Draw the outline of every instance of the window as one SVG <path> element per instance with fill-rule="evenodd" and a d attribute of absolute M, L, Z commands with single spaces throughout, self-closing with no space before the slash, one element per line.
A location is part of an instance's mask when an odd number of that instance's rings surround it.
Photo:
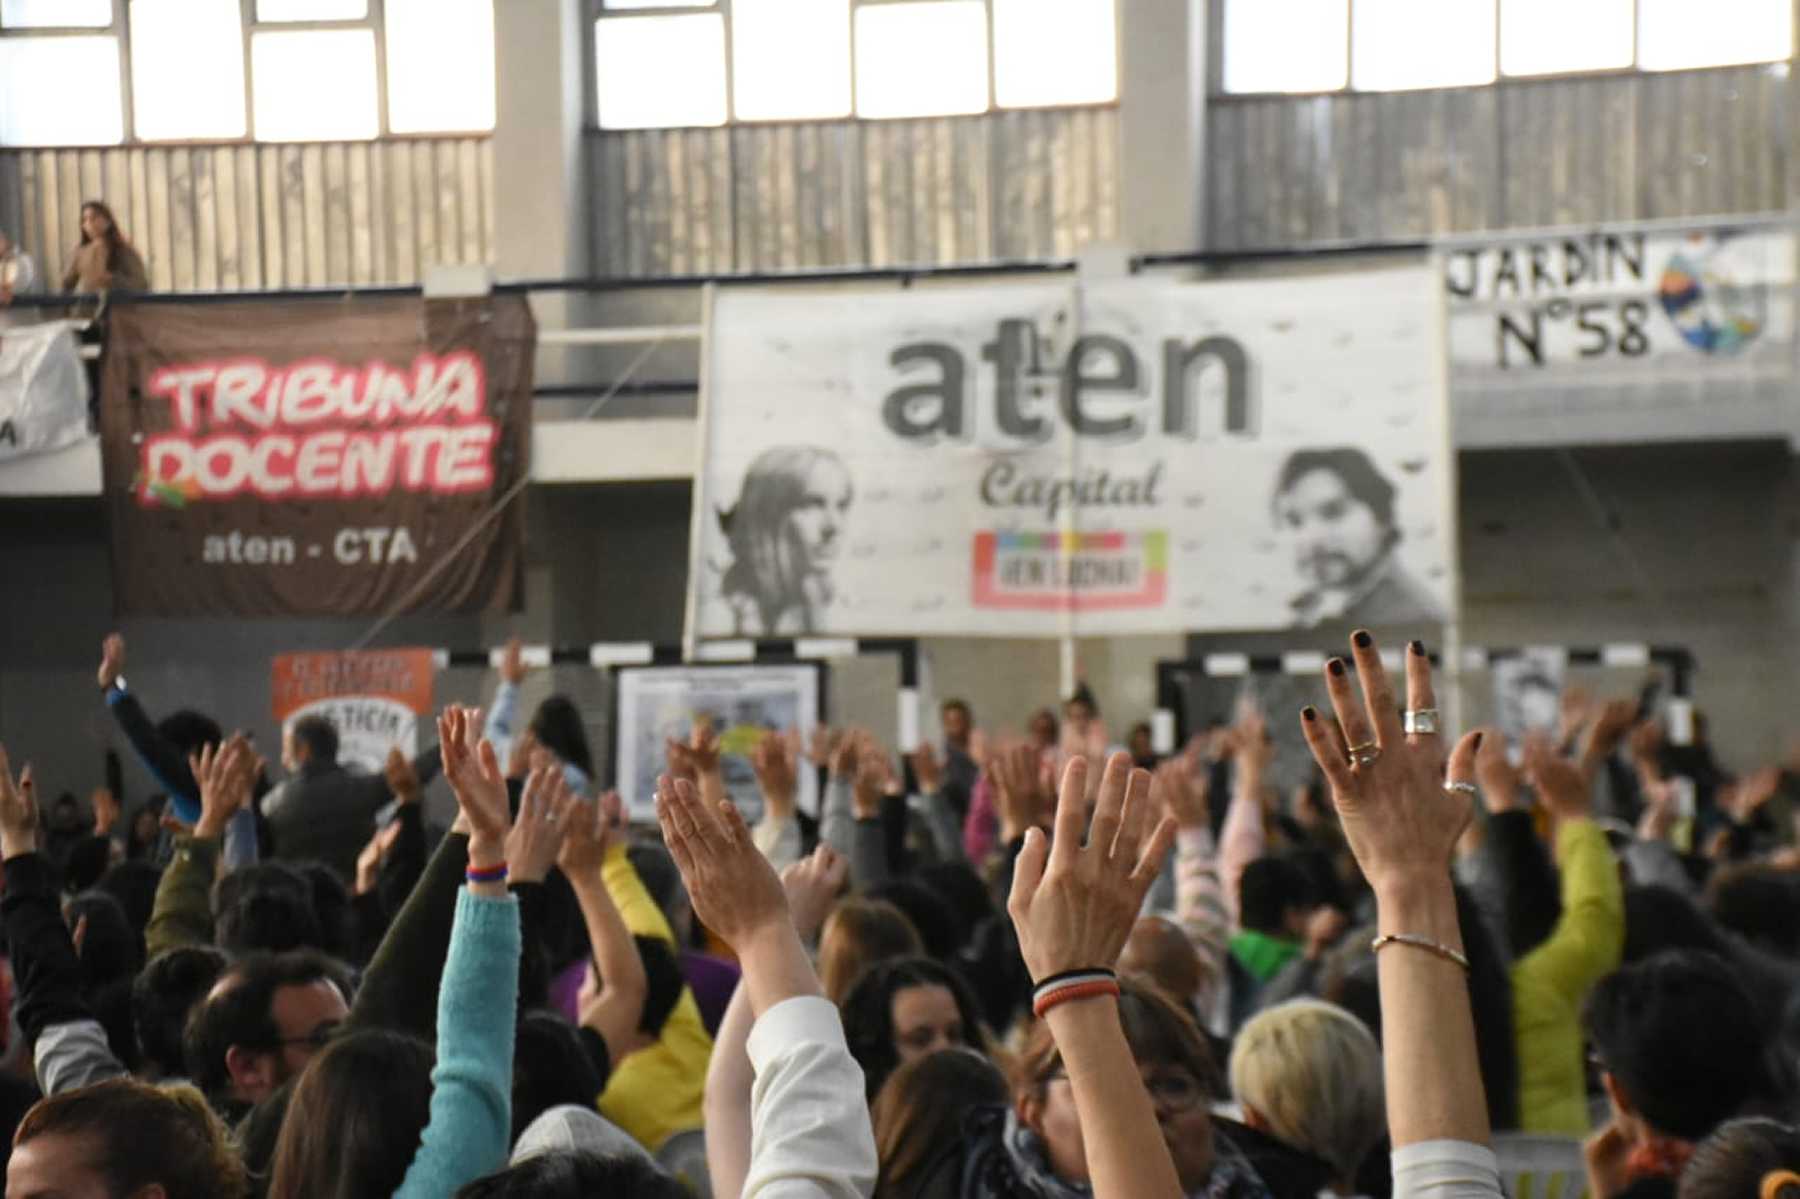
<path fill-rule="evenodd" d="M 1117 34 L 1113 0 L 1072 0 L 1050 7 L 1037 0 L 992 0 L 993 7 L 996 102 L 1005 108 L 1104 103 L 1116 100 L 1118 91 Z"/>
<path fill-rule="evenodd" d="M 494 36 L 494 0 L 386 0 L 384 10 L 389 126 L 396 133 L 492 130 L 496 107 Z"/>
<path fill-rule="evenodd" d="M 789 120 L 843 117 L 851 111 L 850 38 L 850 9 L 848 0 L 731 0 L 733 108 L 741 120 Z"/>
<path fill-rule="evenodd" d="M 367 19 L 368 13 L 368 0 L 256 0 L 256 20 L 261 23 L 306 22 Z"/>
<path fill-rule="evenodd" d="M 113 21 L 112 0 L 0 0 L 0 26 L 17 29 L 36 28 L 111 28 Z"/>
<path fill-rule="evenodd" d="M 328 29 L 254 33 L 250 44 L 255 134 L 260 141 L 291 141 L 373 139 L 379 132 L 374 33 L 366 29 Z"/>
<path fill-rule="evenodd" d="M 860 5 L 856 11 L 855 50 L 857 81 L 856 111 L 863 117 L 919 117 L 981 112 L 989 108 L 988 77 L 987 13 L 983 0 L 916 0 L 906 3 Z"/>
<path fill-rule="evenodd" d="M 1621 70 L 1664 71 L 1783 61 L 1793 56 L 1794 18 L 1791 0 L 1224 0 L 1221 85 L 1226 93 L 1292 93 L 1342 90 L 1386 91 L 1482 85 L 1500 78 Z"/>
<path fill-rule="evenodd" d="M 608 129 L 721 125 L 730 122 L 916 118 L 988 112 L 992 109 L 1109 104 L 1118 97 L 1117 0 L 588 0 L 595 23 L 595 68 L 598 123 Z"/>
<path fill-rule="evenodd" d="M 114 36 L 0 37 L 0 144 L 40 146 L 79 146 L 116 144 L 124 139 L 118 41 Z"/>
<path fill-rule="evenodd" d="M 246 132 L 241 13 L 237 0 L 131 0 L 129 12 L 134 126 L 137 137 L 147 140 L 172 139 L 241 138 Z M 207 70 L 193 69 L 196 62 L 207 63 Z"/>
<path fill-rule="evenodd" d="M 1493 81 L 1496 73 L 1496 16 L 1493 0 L 1357 0 L 1352 9 L 1351 76 L 1353 85 L 1360 90 L 1399 90 L 1477 85 Z"/>
<path fill-rule="evenodd" d="M 600 124 L 608 128 L 721 125 L 727 119 L 723 15 L 709 14 L 634 17 L 600 21 L 596 28 L 596 65 Z"/>
<path fill-rule="evenodd" d="M 1348 81 L 1349 0 L 1227 0 L 1224 12 L 1223 48 L 1224 86 L 1229 92 L 1316 92 L 1342 89 Z"/>

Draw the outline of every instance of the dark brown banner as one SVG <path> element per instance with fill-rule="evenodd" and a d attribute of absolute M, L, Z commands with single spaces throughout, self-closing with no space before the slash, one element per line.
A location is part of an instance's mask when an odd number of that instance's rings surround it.
<path fill-rule="evenodd" d="M 408 612 L 499 610 L 516 605 L 522 578 L 523 503 L 516 499 L 496 516 L 492 508 L 527 472 L 535 326 L 523 296 L 463 300 L 388 298 L 124 306 L 112 314 L 100 417 L 115 587 L 120 614 L 149 616 L 346 617 Z"/>

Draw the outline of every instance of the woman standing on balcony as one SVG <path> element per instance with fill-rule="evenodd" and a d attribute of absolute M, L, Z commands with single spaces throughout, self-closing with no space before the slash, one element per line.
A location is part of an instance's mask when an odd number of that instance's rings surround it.
<path fill-rule="evenodd" d="M 100 200 L 90 200 L 82 205 L 80 225 L 81 237 L 63 281 L 63 290 L 85 293 L 104 292 L 116 289 L 129 290 L 149 290 L 149 280 L 144 261 L 120 231 L 109 207 Z"/>

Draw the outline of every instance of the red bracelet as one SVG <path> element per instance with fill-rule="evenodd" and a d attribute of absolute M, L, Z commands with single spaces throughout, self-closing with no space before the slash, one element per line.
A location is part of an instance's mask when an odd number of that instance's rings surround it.
<path fill-rule="evenodd" d="M 1119 997 L 1120 989 L 1116 979 L 1097 978 L 1086 981 L 1075 982 L 1048 990 L 1038 996 L 1033 1003 L 1034 1016 L 1041 1018 L 1050 1010 L 1061 1003 L 1102 996 Z"/>
<path fill-rule="evenodd" d="M 465 876 L 466 880 L 471 883 L 485 883 L 504 882 L 508 876 L 508 867 L 505 861 L 490 867 L 477 867 L 472 865 L 466 869 Z"/>

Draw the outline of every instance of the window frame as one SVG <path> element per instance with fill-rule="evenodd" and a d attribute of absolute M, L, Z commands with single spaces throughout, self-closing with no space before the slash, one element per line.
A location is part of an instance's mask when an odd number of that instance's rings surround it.
<path fill-rule="evenodd" d="M 377 131 L 371 139 L 349 139 L 354 143 L 491 136 L 492 130 L 456 130 L 398 133 L 391 129 L 384 0 L 369 0 L 365 17 L 323 20 L 259 21 L 256 15 L 256 0 L 238 0 L 244 75 L 244 114 L 246 135 L 236 138 L 194 138 L 148 139 L 139 136 L 136 126 L 132 83 L 129 0 L 111 0 L 111 26 L 69 27 L 0 27 L 0 38 L 44 38 L 78 36 L 113 37 L 119 46 L 120 96 L 123 137 L 117 142 L 81 147 L 87 149 L 261 145 L 294 145 L 345 144 L 345 139 L 324 139 L 265 141 L 257 137 L 252 43 L 255 33 L 348 30 L 368 30 L 374 39 Z M 31 145 L 0 145 L 0 151 L 58 149 L 66 147 Z M 498 24 L 505 0 L 495 0 Z M 592 75 L 591 47 L 586 56 Z M 589 105 L 593 106 L 593 87 L 589 88 Z"/>
<path fill-rule="evenodd" d="M 622 134 L 681 129 L 773 128 L 794 125 L 857 123 L 886 124 L 916 120 L 942 120 L 989 116 L 997 113 L 1072 110 L 1101 110 L 1118 107 L 1123 80 L 1123 9 L 1128 0 L 1111 0 L 1116 33 L 1113 46 L 1115 91 L 1112 100 L 1058 105 L 1003 106 L 998 103 L 994 0 L 981 0 L 986 24 L 987 105 L 983 110 L 955 116 L 870 117 L 859 114 L 856 61 L 857 13 L 861 8 L 911 3 L 917 0 L 848 0 L 850 111 L 847 115 L 772 119 L 739 117 L 735 93 L 735 41 L 731 0 L 711 0 L 706 4 L 658 5 L 654 7 L 608 8 L 604 0 L 584 0 L 584 49 L 585 124 L 592 133 Z M 596 32 L 599 21 L 654 16 L 692 15 L 702 13 L 722 15 L 724 30 L 726 116 L 723 124 L 703 126 L 669 125 L 643 129 L 610 128 L 600 124 Z"/>
<path fill-rule="evenodd" d="M 1642 0 L 1632 0 L 1632 61 L 1628 66 L 1551 72 L 1509 73 L 1502 68 L 1501 13 L 1504 0 L 1492 0 L 1494 34 L 1494 77 L 1490 81 L 1433 88 L 1373 89 L 1356 87 L 1354 73 L 1355 9 L 1360 0 L 1345 0 L 1347 10 L 1344 87 L 1313 91 L 1230 91 L 1225 88 L 1224 9 L 1229 0 L 1207 0 L 1206 61 L 1208 103 L 1330 96 L 1393 95 L 1439 91 L 1458 91 L 1537 82 L 1667 75 L 1687 71 L 1730 70 L 1787 63 L 1800 57 L 1800 18 L 1795 21 L 1787 52 L 1783 57 L 1708 66 L 1647 69 L 1641 66 L 1640 32 Z"/>

